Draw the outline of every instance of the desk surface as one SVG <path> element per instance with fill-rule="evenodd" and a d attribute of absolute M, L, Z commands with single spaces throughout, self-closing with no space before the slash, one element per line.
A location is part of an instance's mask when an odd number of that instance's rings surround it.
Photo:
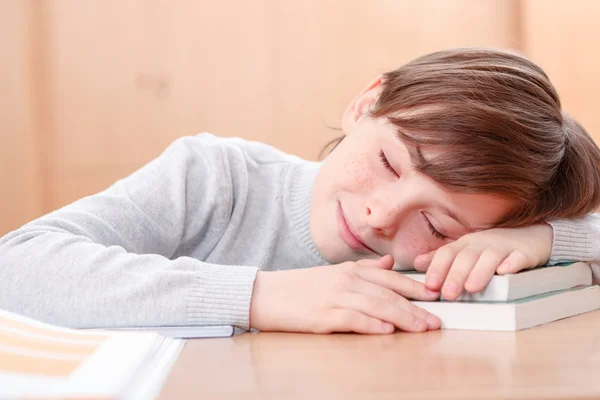
<path fill-rule="evenodd" d="M 181 399 L 356 399 L 360 398 L 396 400 L 400 398 L 415 399 L 567 399 L 600 398 L 600 310 L 519 332 L 484 332 L 445 330 L 416 334 L 400 332 L 392 335 L 368 336 L 349 334 L 317 335 L 273 333 L 245 333 L 228 339 L 205 339 L 188 341 L 161 393 L 160 400 Z"/>

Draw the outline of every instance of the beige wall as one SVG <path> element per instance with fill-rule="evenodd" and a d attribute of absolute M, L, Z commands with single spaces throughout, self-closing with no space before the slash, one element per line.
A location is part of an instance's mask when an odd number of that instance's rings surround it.
<path fill-rule="evenodd" d="M 2 171 L 0 183 L 4 189 L 12 187 L 11 196 L 0 199 L 0 234 L 40 213 L 54 209 L 80 197 L 101 190 L 154 157 L 175 138 L 201 131 L 260 140 L 307 158 L 315 159 L 323 145 L 338 133 L 325 126 L 336 124 L 346 104 L 375 76 L 426 52 L 453 46 L 482 45 L 510 48 L 524 51 L 547 68 L 573 114 L 600 135 L 600 117 L 591 112 L 590 77 L 596 69 L 597 56 L 588 50 L 598 39 L 598 29 L 593 28 L 594 13 L 598 14 L 600 4 L 592 1 L 447 0 L 405 1 L 396 0 L 216 1 L 191 1 L 143 0 L 92 2 L 73 0 L 29 1 L 31 2 L 0 2 L 1 49 L 9 51 L 2 66 L 2 88 L 7 87 L 8 96 L 0 100 L 7 117 L 0 120 L 3 138 L 10 134 L 10 145 L 0 148 Z M 23 165 L 24 169 L 13 175 L 16 165 Z"/>
<path fill-rule="evenodd" d="M 525 0 L 523 4 L 523 40 L 525 52 L 546 71 L 559 92 L 564 110 L 574 116 L 599 143 L 600 136 L 600 2 L 595 0 Z"/>
<path fill-rule="evenodd" d="M 0 1 L 0 54 L 2 58 L 0 64 L 0 234 L 17 227 L 40 213 L 42 205 L 38 190 L 40 181 L 38 175 L 40 164 L 38 143 L 35 139 L 35 110 L 32 75 L 33 75 L 33 54 L 32 31 L 29 21 L 32 10 L 27 2 Z"/>

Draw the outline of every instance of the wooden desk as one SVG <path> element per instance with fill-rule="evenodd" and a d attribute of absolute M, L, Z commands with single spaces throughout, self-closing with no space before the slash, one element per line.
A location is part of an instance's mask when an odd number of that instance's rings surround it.
<path fill-rule="evenodd" d="M 437 331 L 420 334 L 399 333 L 385 336 L 365 336 L 350 334 L 316 335 L 269 333 L 246 333 L 232 338 L 188 341 L 163 390 L 160 399 L 351 399 L 495 399 L 500 398 L 523 399 L 600 399 L 600 310 L 582 315 L 516 333 L 461 331 Z"/>

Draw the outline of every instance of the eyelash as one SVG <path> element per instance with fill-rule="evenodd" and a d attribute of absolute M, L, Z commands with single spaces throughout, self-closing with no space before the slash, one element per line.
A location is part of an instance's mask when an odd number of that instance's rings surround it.
<path fill-rule="evenodd" d="M 428 227 L 432 235 L 441 240 L 447 239 L 447 236 L 446 236 L 442 234 L 438 231 L 435 228 L 431 223 L 428 218 L 425 217 Z"/>
<path fill-rule="evenodd" d="M 382 163 L 386 169 L 398 177 L 399 177 L 398 173 L 396 172 L 389 162 L 382 149 L 381 149 L 379 153 L 379 157 Z"/>

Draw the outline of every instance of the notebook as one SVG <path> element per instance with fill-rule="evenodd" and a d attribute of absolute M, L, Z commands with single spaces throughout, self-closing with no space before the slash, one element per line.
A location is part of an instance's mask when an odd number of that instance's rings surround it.
<path fill-rule="evenodd" d="M 123 331 L 151 331 L 167 337 L 185 339 L 208 338 L 230 337 L 246 331 L 240 329 L 236 329 L 232 326 L 228 325 L 216 325 L 214 326 L 168 326 L 146 327 L 122 328 L 115 328 L 110 330 Z"/>
<path fill-rule="evenodd" d="M 128 332 L 78 330 L 62 328 L 43 323 L 12 313 L 0 310 L 0 398 L 103 398 L 151 399 L 157 396 L 172 366 L 176 360 L 183 346 L 183 340 L 165 337 L 156 333 L 140 331 Z"/>
<path fill-rule="evenodd" d="M 519 272 L 515 274 L 495 275 L 484 290 L 478 293 L 463 292 L 457 301 L 511 301 L 548 292 L 567 289 L 577 286 L 592 285 L 592 271 L 589 264 L 580 262 L 556 266 L 545 266 Z M 414 271 L 398 271 L 401 273 L 420 282 L 425 282 L 425 273 Z"/>
<path fill-rule="evenodd" d="M 424 301 L 413 301 L 414 304 L 432 313 L 440 318 L 442 329 L 486 330 L 505 331 L 517 331 L 598 309 L 600 309 L 600 286 L 583 286 L 540 294 L 516 300 L 505 302 L 477 301 L 471 302 L 462 301 L 452 302 L 443 300 L 430 302 Z"/>

